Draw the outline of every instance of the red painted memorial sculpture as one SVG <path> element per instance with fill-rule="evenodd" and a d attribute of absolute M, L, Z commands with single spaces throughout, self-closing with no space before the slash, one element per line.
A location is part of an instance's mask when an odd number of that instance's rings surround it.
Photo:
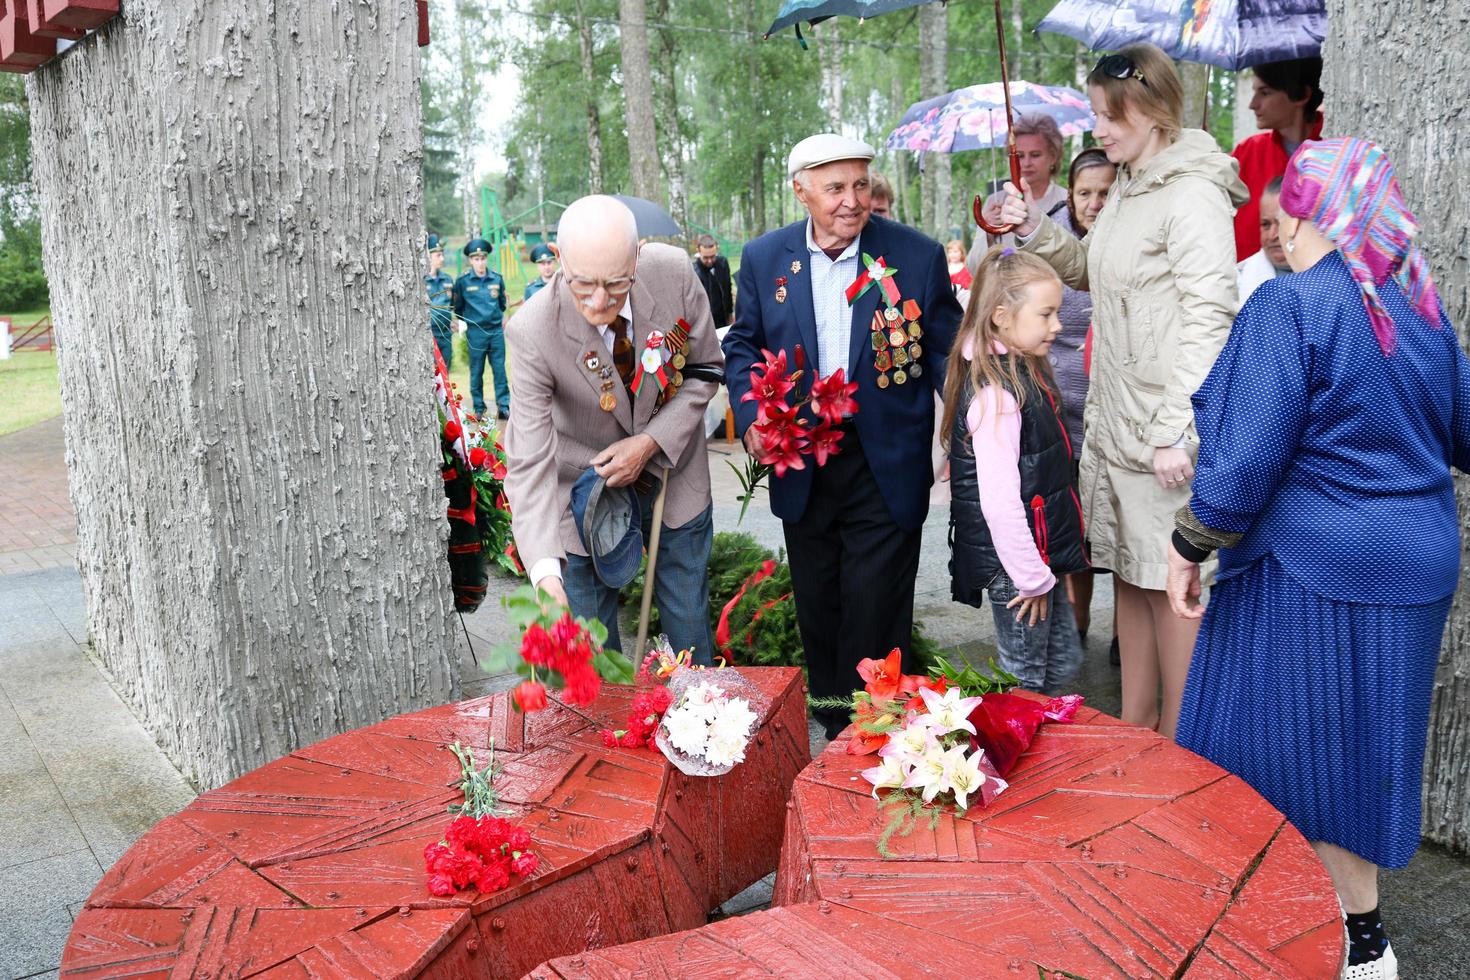
<path fill-rule="evenodd" d="M 944 813 L 932 831 L 923 821 L 911 836 L 893 838 L 894 859 L 880 859 L 873 846 L 885 822 L 860 773 L 872 760 L 845 751 L 850 729 L 799 775 L 792 796 L 772 909 L 713 923 L 692 931 L 551 960 L 531 972 L 533 980 L 663 976 L 674 963 L 680 976 L 823 978 L 843 977 L 1128 978 L 1312 980 L 1337 977 L 1345 961 L 1342 921 L 1329 877 L 1302 836 L 1244 782 L 1157 735 L 1084 707 L 1071 724 L 1045 726 L 1008 776 L 1009 788 L 986 807 Z"/>
<path fill-rule="evenodd" d="M 659 753 L 606 746 L 600 731 L 624 724 L 636 693 L 633 687 L 606 686 L 586 709 L 557 704 L 529 715 L 513 711 L 509 692 L 405 715 L 309 746 L 206 794 L 153 828 L 107 872 L 77 917 L 60 965 L 64 977 L 518 977 L 545 959 L 702 926 L 712 909 L 775 869 L 790 787 L 810 756 L 801 672 L 790 668 L 734 669 L 758 690 L 766 707 L 744 763 L 718 778 L 686 777 Z M 424 851 L 444 833 L 449 803 L 462 800 L 459 763 L 446 746 L 457 741 L 487 759 L 492 738 L 502 774 L 495 784 L 512 820 L 530 831 L 539 864 L 532 874 L 488 895 L 470 889 L 439 898 L 427 888 Z"/>
<path fill-rule="evenodd" d="M 59 40 L 78 40 L 89 30 L 98 28 L 118 14 L 120 0 L 0 0 L 0 70 L 26 74 L 57 56 Z"/>

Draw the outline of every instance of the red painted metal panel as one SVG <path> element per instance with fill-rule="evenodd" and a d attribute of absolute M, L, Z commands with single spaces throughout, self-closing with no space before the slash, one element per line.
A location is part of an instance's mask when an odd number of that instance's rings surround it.
<path fill-rule="evenodd" d="M 40 37 L 75 40 L 84 36 L 85 30 L 72 28 L 46 20 L 43 13 L 42 0 L 25 0 L 26 10 L 30 27 L 33 33 Z"/>
<path fill-rule="evenodd" d="M 3 0 L 4 10 L 0 15 L 0 68 L 14 72 L 29 72 L 54 57 L 56 53 L 57 43 L 54 37 L 41 37 L 33 32 L 26 14 L 25 0 Z"/>
<path fill-rule="evenodd" d="M 527 717 L 514 712 L 505 694 L 404 716 L 308 747 L 211 792 L 151 830 L 103 877 L 72 933 L 65 962 L 70 975 L 103 975 L 129 961 L 176 976 L 268 975 L 273 977 L 512 976 L 565 952 L 630 942 L 703 923 L 709 909 L 773 869 L 788 789 L 806 761 L 804 704 L 798 671 L 782 669 L 745 672 L 772 699 L 767 728 L 752 744 L 747 764 L 718 779 L 692 780 L 678 774 L 659 753 L 605 747 L 595 729 L 627 716 L 629 692 L 612 687 L 586 712 L 562 707 Z M 504 771 L 498 784 L 511 814 L 531 830 L 542 865 L 530 879 L 491 895 L 430 896 L 426 885 L 421 852 L 448 824 L 447 804 L 457 798 L 458 762 L 441 746 L 455 740 L 474 746 L 482 764 L 493 736 Z"/>
<path fill-rule="evenodd" d="M 42 11 L 46 22 L 56 25 L 81 30 L 89 30 L 98 28 L 118 14 L 120 9 L 119 0 L 42 0 Z"/>
<path fill-rule="evenodd" d="M 1150 733 L 1079 712 L 1081 724 L 1046 726 L 1013 772 L 1010 787 L 991 807 L 958 817 L 948 813 L 891 843 L 896 859 L 880 861 L 874 849 L 883 820 L 859 773 L 872 759 L 846 756 L 841 738 L 797 778 L 774 898 L 775 905 L 865 912 L 878 932 L 903 924 L 928 936 L 928 943 L 913 944 L 906 975 L 946 973 L 931 957 L 951 943 L 967 943 L 1003 959 L 1004 972 L 966 974 L 1087 977 L 1191 976 L 1334 976 L 1344 960 L 1332 886 L 1305 841 L 1245 783 Z M 589 970 L 558 961 L 551 965 L 564 976 L 615 976 L 626 961 Z M 766 932 L 784 929 L 774 910 L 746 918 Z M 788 976 L 826 976 L 823 970 L 796 970 Z"/>
<path fill-rule="evenodd" d="M 430 28 L 429 5 L 428 0 L 417 0 L 417 7 L 418 45 L 422 47 L 430 44 Z"/>

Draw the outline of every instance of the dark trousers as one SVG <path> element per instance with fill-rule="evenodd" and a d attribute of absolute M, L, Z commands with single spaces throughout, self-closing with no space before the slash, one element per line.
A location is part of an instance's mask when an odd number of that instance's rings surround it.
<path fill-rule="evenodd" d="M 664 527 L 661 532 L 654 587 L 662 632 L 667 636 L 675 651 L 691 650 L 694 664 L 713 665 L 714 640 L 710 624 L 709 595 L 709 561 L 713 536 L 712 505 L 689 522 L 677 528 Z M 563 583 L 574 616 L 599 619 L 608 630 L 607 648 L 623 652 L 618 621 L 618 591 L 607 586 L 597 577 L 591 558 L 568 553 Z M 643 526 L 652 527 L 652 499 L 643 499 Z M 636 666 L 648 651 L 642 649 L 630 657 Z"/>
<path fill-rule="evenodd" d="M 492 327 L 484 327 L 472 324 L 468 331 L 469 349 L 470 392 L 475 413 L 482 418 L 486 416 L 486 404 L 483 392 L 483 375 L 486 359 L 492 371 L 497 413 L 501 418 L 508 417 L 510 402 L 510 391 L 505 369 L 505 346 L 503 328 L 498 324 Z"/>
<path fill-rule="evenodd" d="M 783 524 L 797 614 L 808 669 L 810 690 L 813 697 L 848 697 L 863 686 L 855 667 L 864 658 L 882 659 L 895 647 L 902 649 L 905 672 L 912 671 L 911 643 L 914 595 L 922 532 L 902 529 L 892 520 L 854 430 L 848 428 L 839 454 L 815 470 L 810 497 L 802 520 Z M 846 712 L 815 712 L 829 729 L 846 725 Z"/>

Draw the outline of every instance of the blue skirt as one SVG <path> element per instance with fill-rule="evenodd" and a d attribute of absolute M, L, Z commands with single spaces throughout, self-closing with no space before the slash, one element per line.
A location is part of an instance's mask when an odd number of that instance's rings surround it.
<path fill-rule="evenodd" d="M 1177 742 L 1245 780 L 1289 819 L 1308 840 L 1334 843 L 1381 867 L 1403 868 L 1419 846 L 1422 768 L 1432 685 L 1451 598 L 1416 607 L 1332 601 L 1308 590 L 1271 555 L 1215 586 L 1202 626 L 1183 697 Z"/>

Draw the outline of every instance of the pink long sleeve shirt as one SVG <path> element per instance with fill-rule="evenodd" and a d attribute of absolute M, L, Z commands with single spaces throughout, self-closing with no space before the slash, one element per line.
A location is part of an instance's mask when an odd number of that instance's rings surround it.
<path fill-rule="evenodd" d="M 987 384 L 974 395 L 968 408 L 966 421 L 974 454 L 981 509 L 999 559 L 1022 597 L 1031 597 L 1048 594 L 1056 585 L 1056 577 L 1042 558 L 1031 532 L 1021 494 L 1019 464 L 1021 452 L 1021 412 L 1014 396 L 1004 389 Z M 973 347 L 968 341 L 962 350 L 967 360 L 972 358 Z M 1004 353 L 1005 349 L 997 343 L 997 353 Z"/>

